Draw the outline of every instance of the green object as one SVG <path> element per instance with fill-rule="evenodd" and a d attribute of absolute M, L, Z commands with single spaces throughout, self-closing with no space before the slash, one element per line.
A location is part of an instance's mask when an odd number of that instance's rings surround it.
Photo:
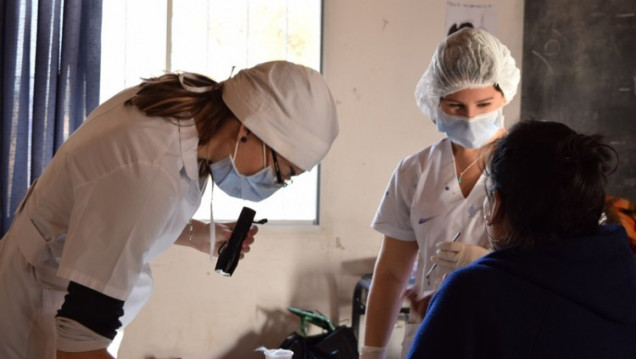
<path fill-rule="evenodd" d="M 292 313 L 300 317 L 301 323 L 299 333 L 301 336 L 306 337 L 307 335 L 307 323 L 313 324 L 329 332 L 333 332 L 336 328 L 329 318 L 317 311 L 308 311 L 293 307 L 288 307 L 288 310 Z"/>

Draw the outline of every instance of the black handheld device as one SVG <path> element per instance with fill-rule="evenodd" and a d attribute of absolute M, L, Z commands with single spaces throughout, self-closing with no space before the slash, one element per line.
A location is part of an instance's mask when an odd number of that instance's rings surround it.
<path fill-rule="evenodd" d="M 253 223 L 256 212 L 252 209 L 247 207 L 243 207 L 235 226 L 227 243 L 221 248 L 215 269 L 217 273 L 219 273 L 225 276 L 231 276 L 236 268 L 240 259 L 242 244 L 248 233 Z"/>

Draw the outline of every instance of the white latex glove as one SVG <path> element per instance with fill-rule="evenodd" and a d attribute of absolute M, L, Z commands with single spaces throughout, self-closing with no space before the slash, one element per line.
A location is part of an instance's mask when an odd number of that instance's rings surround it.
<path fill-rule="evenodd" d="M 470 264 L 477 259 L 489 253 L 490 251 L 482 247 L 475 245 L 467 244 L 459 242 L 452 242 L 448 241 L 446 242 L 441 242 L 436 244 L 437 250 L 436 255 L 431 257 L 431 261 L 444 268 L 453 269 L 461 268 Z"/>
<path fill-rule="evenodd" d="M 385 359 L 386 351 L 386 347 L 379 347 L 363 346 L 360 351 L 360 354 L 359 359 Z"/>

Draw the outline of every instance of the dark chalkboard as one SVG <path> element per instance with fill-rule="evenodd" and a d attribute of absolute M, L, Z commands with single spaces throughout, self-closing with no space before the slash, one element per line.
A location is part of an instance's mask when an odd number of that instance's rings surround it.
<path fill-rule="evenodd" d="M 636 0 L 525 0 L 521 112 L 522 119 L 537 119 L 563 122 L 578 131 L 586 133 L 602 133 L 619 152 L 620 162 L 618 170 L 610 179 L 608 194 L 627 198 L 636 203 Z"/>

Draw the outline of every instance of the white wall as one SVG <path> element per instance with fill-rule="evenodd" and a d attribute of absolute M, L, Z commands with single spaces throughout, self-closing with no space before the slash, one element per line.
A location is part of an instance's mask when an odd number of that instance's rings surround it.
<path fill-rule="evenodd" d="M 320 226 L 296 227 L 269 225 L 262 226 L 251 253 L 242 261 L 232 277 L 226 278 L 214 273 L 214 264 L 204 255 L 181 248 L 173 248 L 154 262 L 155 289 L 152 298 L 138 318 L 126 328 L 118 358 L 263 358 L 262 354 L 252 352 L 257 346 L 277 347 L 286 335 L 297 329 L 299 321 L 285 310 L 289 306 L 319 310 L 339 323 L 350 325 L 352 291 L 359 276 L 372 270 L 374 257 L 379 248 L 381 236 L 368 227 L 393 169 L 401 158 L 441 138 L 429 120 L 423 117 L 414 104 L 413 91 L 435 48 L 444 35 L 446 0 L 324 0 L 324 54 L 323 71 L 337 102 L 340 121 L 340 136 L 322 164 Z M 498 15 L 498 37 L 508 46 L 520 65 L 522 49 L 523 0 L 493 0 L 478 2 L 495 4 Z M 519 117 L 519 92 L 517 97 L 504 111 L 508 125 Z"/>

